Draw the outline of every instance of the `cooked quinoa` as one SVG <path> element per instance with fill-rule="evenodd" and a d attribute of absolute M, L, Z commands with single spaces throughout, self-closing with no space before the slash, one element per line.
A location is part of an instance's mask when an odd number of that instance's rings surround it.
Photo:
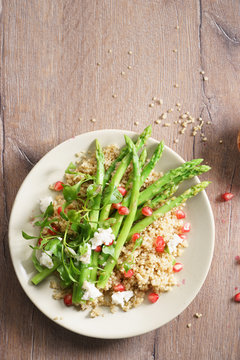
<path fill-rule="evenodd" d="M 123 310 L 126 311 L 142 303 L 147 293 L 154 292 L 158 294 L 168 291 L 178 283 L 174 275 L 173 267 L 176 257 L 180 256 L 184 247 L 187 247 L 187 241 L 185 240 L 177 246 L 176 250 L 170 254 L 166 252 L 157 252 L 154 246 L 157 236 L 162 236 L 167 245 L 174 234 L 180 234 L 180 230 L 183 225 L 183 220 L 176 218 L 176 209 L 173 209 L 150 225 L 140 234 L 143 239 L 141 246 L 137 248 L 132 252 L 134 245 L 132 241 L 128 242 L 123 248 L 117 264 L 104 290 L 101 290 L 103 295 L 95 300 L 87 302 L 76 307 L 82 310 L 89 308 L 91 309 L 91 318 L 102 314 L 98 306 L 109 306 L 113 313 L 116 309 L 116 305 L 112 304 L 111 300 L 111 296 L 114 292 L 113 286 L 120 283 L 124 285 L 126 291 L 131 290 L 134 294 L 129 301 L 124 303 Z M 85 174 L 95 175 L 97 167 L 95 152 L 88 156 L 83 154 L 76 163 L 78 171 Z M 111 163 L 119 155 L 119 148 L 113 144 L 103 149 L 105 158 L 105 170 L 107 170 Z M 54 207 L 54 216 L 59 218 L 58 226 L 61 232 L 64 232 L 67 222 L 58 215 L 58 208 L 63 205 L 64 201 L 63 195 L 57 195 L 53 203 Z M 69 289 L 61 289 L 58 281 L 51 281 L 50 285 L 54 290 L 53 298 L 58 299 L 62 299 L 65 295 L 69 293 Z M 125 278 L 122 264 L 133 256 L 134 260 L 132 266 L 133 274 L 132 278 Z M 142 189 L 147 187 L 163 175 L 153 170 L 143 185 Z M 81 175 L 65 174 L 65 183 L 71 185 L 75 184 L 81 180 Z M 133 168 L 130 164 L 121 182 L 120 186 L 125 186 L 127 182 L 129 174 Z M 83 197 L 89 183 L 84 183 L 81 188 L 80 193 Z M 67 209 L 75 209 L 78 204 L 73 202 Z M 55 189 L 51 185 L 50 189 Z"/>

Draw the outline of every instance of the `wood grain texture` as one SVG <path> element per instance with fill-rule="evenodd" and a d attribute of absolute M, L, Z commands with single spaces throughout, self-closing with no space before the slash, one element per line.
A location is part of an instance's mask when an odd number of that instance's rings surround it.
<path fill-rule="evenodd" d="M 240 159 L 236 144 L 237 133 L 240 128 L 239 86 L 240 80 L 240 9 L 238 1 L 202 0 L 197 1 L 106 0 L 40 0 L 3 0 L 1 11 L 1 147 L 0 208 L 1 246 L 0 257 L 1 291 L 0 313 L 1 329 L 0 358 L 5 360 L 18 359 L 100 359 L 141 359 L 145 360 L 164 359 L 232 360 L 239 359 L 240 347 L 240 306 L 232 302 L 236 286 L 240 288 L 240 267 L 235 263 L 234 256 L 240 253 L 239 233 L 240 229 Z M 28 299 L 22 290 L 13 271 L 8 248 L 7 229 L 11 208 L 20 184 L 36 162 L 50 149 L 66 139 L 78 134 L 95 129 L 116 128 L 140 131 L 149 123 L 153 124 L 153 137 L 161 139 L 186 159 L 202 156 L 213 168 L 208 176 L 213 183 L 208 191 L 216 222 L 216 245 L 212 265 L 206 281 L 197 297 L 183 313 L 164 327 L 142 336 L 123 340 L 102 341 L 79 336 L 61 328 L 41 314 Z M 196 118 L 200 116 L 205 120 L 202 131 L 209 140 L 203 143 L 199 134 L 192 138 L 190 126 L 184 135 L 179 134 L 180 127 L 172 122 L 184 111 L 188 111 Z M 219 202 L 219 194 L 230 190 L 236 196 L 230 203 Z M 154 121 L 169 108 L 175 109 L 161 125 L 155 125 Z M 163 105 L 149 108 L 153 96 L 164 99 Z M 209 80 L 204 82 L 199 70 L 204 70 Z M 194 312 L 204 313 L 201 319 L 193 319 Z M 176 110 L 176 102 L 181 102 L 181 113 Z M 163 127 L 164 122 L 171 122 L 171 127 Z M 189 330 L 186 326 L 189 322 L 193 324 Z M 97 122 L 91 123 L 90 118 L 95 118 Z"/>

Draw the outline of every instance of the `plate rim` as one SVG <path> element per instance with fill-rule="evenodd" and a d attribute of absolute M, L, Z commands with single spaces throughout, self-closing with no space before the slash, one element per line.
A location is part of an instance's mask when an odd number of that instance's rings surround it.
<path fill-rule="evenodd" d="M 11 243 L 12 224 L 14 223 L 13 215 L 16 204 L 21 191 L 31 174 L 36 170 L 49 154 L 55 151 L 60 147 L 69 142 L 73 139 L 88 135 L 93 137 L 93 136 L 103 132 L 115 132 L 123 135 L 127 133 L 131 135 L 136 136 L 141 133 L 124 129 L 113 129 L 109 128 L 107 129 L 101 129 L 85 132 L 69 138 L 58 144 L 43 155 L 25 177 L 20 186 L 13 202 L 9 219 L 8 232 L 8 243 L 11 259 L 15 274 L 24 292 L 38 310 L 55 323 L 56 323 L 62 327 L 77 334 L 94 338 L 105 339 L 115 339 L 128 338 L 142 335 L 155 330 L 167 324 L 182 313 L 192 302 L 200 291 L 208 275 L 211 266 L 215 244 L 215 224 L 214 217 L 211 205 L 205 190 L 201 192 L 204 197 L 205 203 L 208 209 L 210 216 L 211 232 L 212 236 L 210 244 L 211 244 L 211 248 L 209 250 L 209 259 L 207 268 L 205 269 L 205 273 L 199 285 L 188 301 L 184 305 L 184 306 L 178 314 L 170 317 L 168 321 L 159 326 L 155 326 L 140 332 L 129 335 L 121 334 L 123 335 L 109 336 L 99 334 L 98 336 L 94 335 L 90 332 L 77 331 L 68 326 L 63 323 L 55 321 L 50 315 L 40 308 L 40 307 L 33 299 L 27 290 L 27 285 L 25 288 L 16 268 L 16 261 L 13 257 Z M 184 163 L 185 161 L 180 155 L 171 148 L 164 144 L 164 148 L 174 156 L 178 162 Z M 161 140 L 151 137 L 148 139 L 158 144 Z M 193 178 L 198 182 L 201 182 L 197 176 Z"/>

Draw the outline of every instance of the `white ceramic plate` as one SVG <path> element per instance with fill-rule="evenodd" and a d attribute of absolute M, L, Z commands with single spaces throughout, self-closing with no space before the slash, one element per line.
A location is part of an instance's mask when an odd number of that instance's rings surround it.
<path fill-rule="evenodd" d="M 44 156 L 31 171 L 24 181 L 16 197 L 12 210 L 9 227 L 9 243 L 11 255 L 16 274 L 22 287 L 27 295 L 38 308 L 42 312 L 51 319 L 57 318 L 56 323 L 76 333 L 98 338 L 121 338 L 139 335 L 155 329 L 165 324 L 180 314 L 197 295 L 208 273 L 214 249 L 214 221 L 212 211 L 205 191 L 191 199 L 187 203 L 188 220 L 192 223 L 192 229 L 188 237 L 189 241 L 189 246 L 181 257 L 181 261 L 184 265 L 184 270 L 176 275 L 180 283 L 185 279 L 185 284 L 178 287 L 174 287 L 173 291 L 161 295 L 157 303 L 151 304 L 146 300 L 142 305 L 126 313 L 120 310 L 114 314 L 110 313 L 108 309 L 104 310 L 105 314 L 94 319 L 90 318 L 88 312 L 77 311 L 72 307 L 66 307 L 62 301 L 57 301 L 52 298 L 52 291 L 49 287 L 49 279 L 36 287 L 29 282 L 35 271 L 31 261 L 31 250 L 29 246 L 29 241 L 23 239 L 21 235 L 22 229 L 28 233 L 33 233 L 33 228 L 29 221 L 30 217 L 38 212 L 38 199 L 50 193 L 47 186 L 62 178 L 65 169 L 70 162 L 74 160 L 74 154 L 82 150 L 94 149 L 94 141 L 97 137 L 103 146 L 114 143 L 120 146 L 124 145 L 124 134 L 134 137 L 135 133 L 129 131 L 115 130 L 100 130 L 83 134 L 70 139 L 57 146 Z M 166 146 L 163 155 L 156 168 L 164 172 L 172 168 L 179 166 L 184 160 Z M 184 183 L 182 190 L 198 182 L 196 178 Z M 147 144 L 150 151 L 158 142 L 151 138 Z"/>

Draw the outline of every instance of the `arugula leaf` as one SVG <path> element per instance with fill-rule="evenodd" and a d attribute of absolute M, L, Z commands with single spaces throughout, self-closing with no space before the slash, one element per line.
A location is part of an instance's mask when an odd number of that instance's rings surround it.
<path fill-rule="evenodd" d="M 88 249 L 88 247 L 86 243 L 82 244 L 79 246 L 79 251 L 81 255 L 83 255 L 87 253 Z"/>
<path fill-rule="evenodd" d="M 66 184 L 63 185 L 63 195 L 65 200 L 69 203 L 77 199 L 80 188 L 82 184 L 82 181 L 80 181 L 74 185 L 71 186 Z"/>
<path fill-rule="evenodd" d="M 70 286 L 72 284 L 72 280 L 70 278 L 67 271 L 63 265 L 62 263 L 60 266 L 58 266 L 57 270 L 63 283 L 65 287 Z"/>
<path fill-rule="evenodd" d="M 29 235 L 23 231 L 22 232 L 23 239 L 24 238 L 28 240 L 32 239 L 36 239 L 39 237 Z"/>
<path fill-rule="evenodd" d="M 140 238 L 136 239 L 134 246 L 133 251 L 138 247 L 140 247 L 142 245 L 143 239 L 142 237 L 138 237 Z"/>
<path fill-rule="evenodd" d="M 102 189 L 102 185 L 96 184 L 90 184 L 87 189 L 87 198 L 92 198 L 96 197 L 100 192 L 101 194 Z"/>
<path fill-rule="evenodd" d="M 169 255 L 170 253 L 168 246 L 166 245 L 164 249 L 164 252 L 168 253 Z"/>
<path fill-rule="evenodd" d="M 111 190 L 109 186 L 108 186 L 105 191 L 103 203 L 104 206 L 108 204 L 117 203 L 121 202 L 123 198 L 122 194 L 119 191 L 115 185 L 114 189 L 112 193 Z M 110 198 L 109 195 L 110 191 L 111 193 Z"/>
<path fill-rule="evenodd" d="M 60 214 L 60 215 L 64 220 L 68 221 L 68 216 L 63 212 L 65 211 L 61 211 Z"/>
<path fill-rule="evenodd" d="M 131 264 L 126 262 L 123 264 L 124 269 L 126 273 L 131 269 Z"/>
<path fill-rule="evenodd" d="M 65 173 L 72 174 L 75 172 L 71 171 L 72 170 L 76 169 L 76 165 L 74 164 L 72 163 L 74 162 L 70 162 L 70 163 L 65 171 Z"/>
<path fill-rule="evenodd" d="M 68 213 L 68 218 L 72 223 L 76 223 L 79 224 L 81 220 L 82 216 L 81 215 L 78 211 L 74 210 L 69 210 Z"/>
<path fill-rule="evenodd" d="M 114 257 L 115 253 L 115 248 L 112 244 L 111 246 L 102 246 L 102 253 L 110 255 L 114 258 L 116 257 Z"/>
<path fill-rule="evenodd" d="M 54 211 L 53 203 L 51 201 L 50 205 L 49 205 L 44 213 L 44 218 L 47 218 L 53 215 Z"/>
<path fill-rule="evenodd" d="M 48 251 L 49 250 L 59 259 L 61 259 L 61 255 L 62 243 L 59 239 L 55 238 L 54 239 L 50 239 L 47 243 L 44 249 L 44 250 Z"/>

